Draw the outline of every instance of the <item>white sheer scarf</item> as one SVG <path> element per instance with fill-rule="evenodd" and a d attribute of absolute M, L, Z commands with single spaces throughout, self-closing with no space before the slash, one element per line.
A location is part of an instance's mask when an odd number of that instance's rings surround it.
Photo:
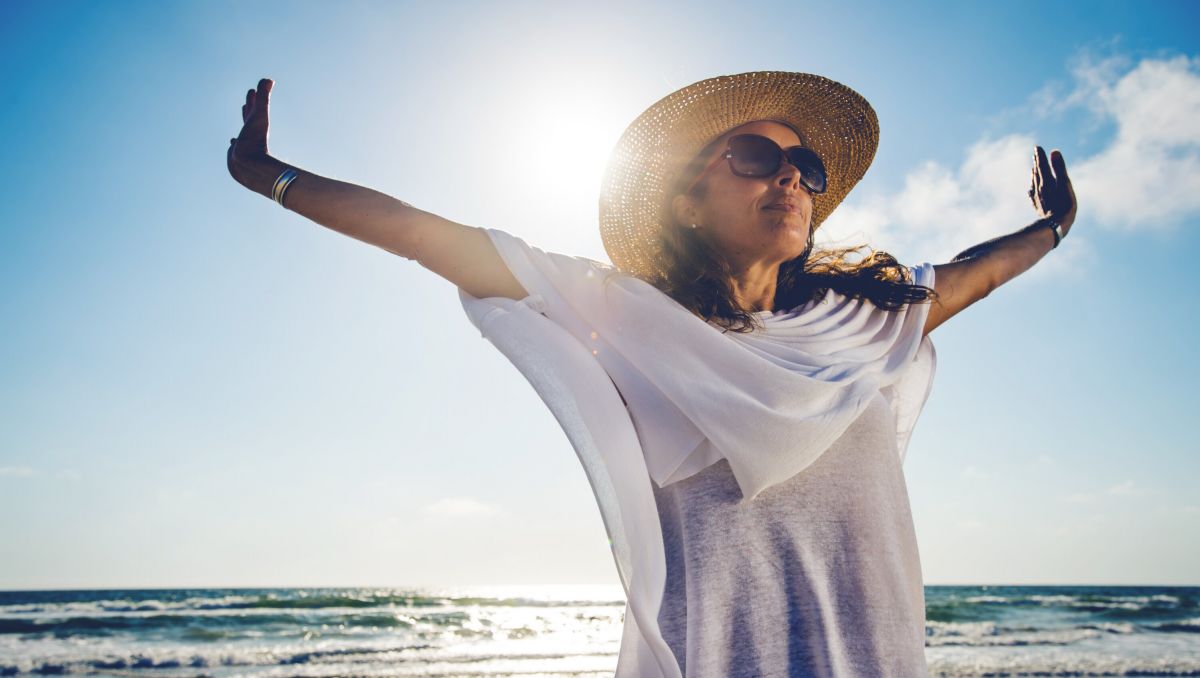
<path fill-rule="evenodd" d="M 930 304 L 921 302 L 892 313 L 831 290 L 823 299 L 785 312 L 757 314 L 767 328 L 750 334 L 727 332 L 702 320 L 651 285 L 595 260 L 543 251 L 504 231 L 487 229 L 496 250 L 530 295 L 521 301 L 502 298 L 477 299 L 460 290 L 460 299 L 471 321 L 527 378 L 557 417 L 586 470 L 608 532 L 627 599 L 626 622 L 617 676 L 681 676 L 678 667 L 655 622 L 666 576 L 662 537 L 650 481 L 661 487 L 696 473 L 721 458 L 727 459 L 746 501 L 812 464 L 865 409 L 876 390 L 884 394 L 896 418 L 896 450 L 903 461 L 911 433 L 931 389 L 937 359 L 933 343 L 921 335 Z M 926 262 L 911 269 L 916 283 L 933 287 L 934 266 Z"/>

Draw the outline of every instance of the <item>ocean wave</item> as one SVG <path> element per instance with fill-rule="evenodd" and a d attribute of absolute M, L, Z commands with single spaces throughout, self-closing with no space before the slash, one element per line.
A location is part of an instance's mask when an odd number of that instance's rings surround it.
<path fill-rule="evenodd" d="M 137 651 L 124 655 L 109 652 L 90 656 L 83 654 L 50 658 L 22 658 L 15 664 L 0 663 L 0 676 L 24 674 L 92 674 L 118 671 L 151 670 L 157 675 L 180 675 L 171 670 L 188 669 L 234 668 L 242 675 L 254 675 L 260 672 L 274 673 L 272 668 L 289 667 L 327 667 L 327 671 L 316 675 L 374 674 L 384 667 L 405 667 L 417 671 L 432 665 L 463 667 L 498 662 L 554 661 L 584 658 L 615 658 L 615 649 L 559 648 L 546 647 L 539 650 L 529 647 L 518 649 L 511 647 L 500 653 L 463 652 L 432 644 L 393 644 L 338 647 L 321 649 L 302 649 L 298 647 L 224 649 L 206 653 L 196 653 L 185 648 L 165 649 L 154 652 Z M 304 675 L 314 675 L 305 670 Z"/>
<path fill-rule="evenodd" d="M 1190 659 L 1166 659 L 1158 660 L 1139 658 L 1078 656 L 1074 657 L 1006 657 L 1000 658 L 976 657 L 967 666 L 949 659 L 939 659 L 928 662 L 928 675 L 937 678 L 971 678 L 1018 675 L 1025 676 L 1200 676 L 1200 662 Z"/>
<path fill-rule="evenodd" d="M 624 606 L 625 600 L 592 600 L 552 599 L 516 596 L 512 597 L 491 597 L 471 595 L 430 595 L 413 592 L 366 592 L 357 589 L 339 590 L 314 590 L 294 589 L 283 592 L 244 593 L 220 595 L 164 595 L 153 599 L 137 596 L 87 599 L 81 596 L 72 596 L 65 600 L 49 600 L 34 602 L 4 602 L 4 598 L 19 592 L 0 592 L 0 616 L 20 616 L 36 614 L 78 616 L 111 613 L 270 609 L 314 609 L 339 608 L 359 609 L 405 607 L 541 607 Z M 100 595 L 113 592 L 91 592 Z"/>
<path fill-rule="evenodd" d="M 411 628 L 419 624 L 450 627 L 460 626 L 471 617 L 463 613 L 440 613 L 417 615 L 373 614 L 299 615 L 274 613 L 206 616 L 163 614 L 143 616 L 111 614 L 106 616 L 13 618 L 0 619 L 0 634 L 51 634 L 57 637 L 107 635 L 120 632 L 141 633 L 176 629 L 183 635 L 197 640 L 233 637 L 235 629 L 277 629 L 291 626 L 325 628 L 360 628 L 379 630 Z"/>
<path fill-rule="evenodd" d="M 1130 634 L 1138 632 L 1133 624 L 1113 624 L 1097 623 L 1061 628 L 1009 627 L 1000 625 L 992 621 L 951 623 L 931 621 L 926 624 L 926 647 L 958 646 L 981 647 L 1020 646 L 1065 646 L 1085 640 L 1102 637 L 1107 634 Z"/>
<path fill-rule="evenodd" d="M 1190 618 L 1175 621 L 1159 623 L 1152 626 L 1155 630 L 1167 632 L 1200 633 L 1200 618 Z"/>
<path fill-rule="evenodd" d="M 995 619 L 999 615 L 1008 615 L 1004 610 L 1022 611 L 1061 610 L 1068 614 L 1089 613 L 1099 621 L 1136 622 L 1169 622 L 1200 607 L 1197 602 L 1197 595 L 1189 590 L 1190 595 L 1143 592 L 1122 592 L 1113 589 L 1103 590 L 1069 589 L 1065 591 L 1029 590 L 1022 591 L 1017 587 L 1001 587 L 990 591 L 987 586 L 972 590 L 937 590 L 927 595 L 927 619 L 939 622 L 969 622 Z"/>

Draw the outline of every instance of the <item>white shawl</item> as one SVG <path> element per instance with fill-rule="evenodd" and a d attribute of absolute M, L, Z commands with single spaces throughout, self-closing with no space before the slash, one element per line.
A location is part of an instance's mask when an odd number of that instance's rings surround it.
<path fill-rule="evenodd" d="M 893 313 L 830 290 L 825 297 L 787 312 L 757 314 L 767 327 L 751 334 L 728 332 L 704 321 L 653 286 L 595 260 L 545 252 L 502 230 L 486 229 L 496 249 L 529 296 L 520 301 L 499 297 L 478 299 L 460 290 L 460 300 L 472 323 L 522 372 L 559 421 L 582 463 L 597 500 L 627 597 L 624 633 L 616 676 L 681 677 L 681 672 L 656 623 L 666 574 L 662 535 L 650 480 L 662 487 L 699 471 L 720 458 L 727 459 L 747 503 L 763 490 L 798 473 L 816 460 L 865 409 L 876 390 L 884 394 L 896 418 L 898 451 L 903 461 L 911 432 L 931 390 L 936 361 L 933 343 L 921 335 L 930 304 L 913 304 Z M 916 283 L 933 287 L 934 266 L 926 262 L 911 269 Z"/>

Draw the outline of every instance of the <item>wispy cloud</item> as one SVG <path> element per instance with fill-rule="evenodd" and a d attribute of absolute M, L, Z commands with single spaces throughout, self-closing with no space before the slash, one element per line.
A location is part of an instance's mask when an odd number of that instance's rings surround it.
<path fill-rule="evenodd" d="M 1107 492 L 1112 495 L 1123 496 L 1138 496 L 1146 494 L 1148 491 L 1147 489 L 1139 486 L 1131 479 L 1108 488 Z"/>
<path fill-rule="evenodd" d="M 1077 87 L 1066 99 L 1073 104 L 1081 105 L 1116 124 L 1116 134 L 1104 150 L 1077 163 L 1077 169 L 1069 169 L 1075 186 L 1088 192 L 1088 212 L 1098 225 L 1123 230 L 1166 230 L 1181 218 L 1200 211 L 1200 57 L 1179 56 L 1171 59 L 1145 59 L 1121 76 L 1115 76 L 1127 62 L 1119 56 L 1096 62 L 1083 61 L 1075 70 Z"/>
<path fill-rule="evenodd" d="M 1112 526 L 1115 521 L 1109 516 L 1105 514 L 1089 513 L 1084 515 L 1060 517 L 1053 522 L 1040 525 L 1038 529 L 1044 532 L 1048 532 L 1057 537 L 1068 535 L 1087 534 L 1095 534 Z"/>
<path fill-rule="evenodd" d="M 447 497 L 422 507 L 419 512 L 426 515 L 449 517 L 479 517 L 495 515 L 503 512 L 497 507 L 470 497 Z"/>
<path fill-rule="evenodd" d="M 987 478 L 988 474 L 980 470 L 975 465 L 967 465 L 961 472 L 961 477 L 966 478 Z"/>
<path fill-rule="evenodd" d="M 1131 479 L 1110 486 L 1104 490 L 1102 494 L 1113 496 L 1141 496 L 1149 493 L 1149 488 L 1141 486 Z M 1077 492 L 1058 496 L 1059 500 L 1067 503 L 1084 504 L 1095 502 L 1100 498 L 1099 494 L 1092 492 Z"/>
<path fill-rule="evenodd" d="M 1082 234 L 1095 227 L 1124 231 L 1150 231 L 1170 228 L 1184 218 L 1200 213 L 1200 57 L 1145 58 L 1136 64 L 1123 55 L 1097 59 L 1084 54 L 1074 60 L 1071 86 L 1046 85 L 1017 107 L 1035 110 L 1042 116 L 1065 115 L 1113 126 L 1116 130 L 1099 151 L 1086 157 L 1063 154 L 1080 205 L 1071 246 L 1058 250 L 1049 264 L 1038 269 L 1079 270 L 1097 256 Z M 852 242 L 887 243 L 886 250 L 934 261 L 946 260 L 970 246 L 1012 231 L 1031 221 L 1035 215 L 1027 195 L 1035 143 L 1049 150 L 1059 147 L 1026 128 L 998 135 L 985 134 L 967 148 L 958 168 L 931 161 L 920 163 L 908 172 L 902 189 L 892 194 L 868 195 L 841 205 L 829 220 L 824 239 L 843 245 Z"/>
<path fill-rule="evenodd" d="M 0 466 L 0 477 L 26 477 L 38 474 L 38 472 L 30 467 L 24 466 Z"/>
<path fill-rule="evenodd" d="M 1169 506 L 1165 504 L 1159 504 L 1155 509 L 1158 514 L 1175 514 L 1185 516 L 1189 516 L 1200 515 L 1200 505 L 1192 504 Z"/>

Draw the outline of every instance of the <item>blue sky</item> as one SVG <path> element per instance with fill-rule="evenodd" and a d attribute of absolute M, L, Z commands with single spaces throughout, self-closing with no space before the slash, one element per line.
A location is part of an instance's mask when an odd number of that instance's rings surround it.
<path fill-rule="evenodd" d="M 1200 244 L 1200 8 L 1194 3 L 746 3 L 290 3 L 10 2 L 0 5 L 0 120 L 7 133 L 0 175 L 0 511 L 0 588 L 325 585 L 618 584 L 604 529 L 584 474 L 557 423 L 522 377 L 467 321 L 452 285 L 414 263 L 317 225 L 241 187 L 227 175 L 224 156 L 247 88 L 273 78 L 271 153 L 311 172 L 366 185 L 459 222 L 507 230 L 542 248 L 606 260 L 596 225 L 596 197 L 607 152 L 637 113 L 674 89 L 716 75 L 757 69 L 822 73 L 863 93 L 879 114 L 882 140 L 872 169 L 822 228 L 826 240 L 868 242 L 907 263 L 947 261 L 966 247 L 1024 226 L 1035 218 L 1026 196 L 1032 146 L 1062 149 L 1081 205 L 1071 235 L 1039 264 L 933 332 L 939 372 L 904 465 L 927 583 L 1200 584 L 1200 451 L 1194 437 L 1198 290 L 1191 254 Z"/>

